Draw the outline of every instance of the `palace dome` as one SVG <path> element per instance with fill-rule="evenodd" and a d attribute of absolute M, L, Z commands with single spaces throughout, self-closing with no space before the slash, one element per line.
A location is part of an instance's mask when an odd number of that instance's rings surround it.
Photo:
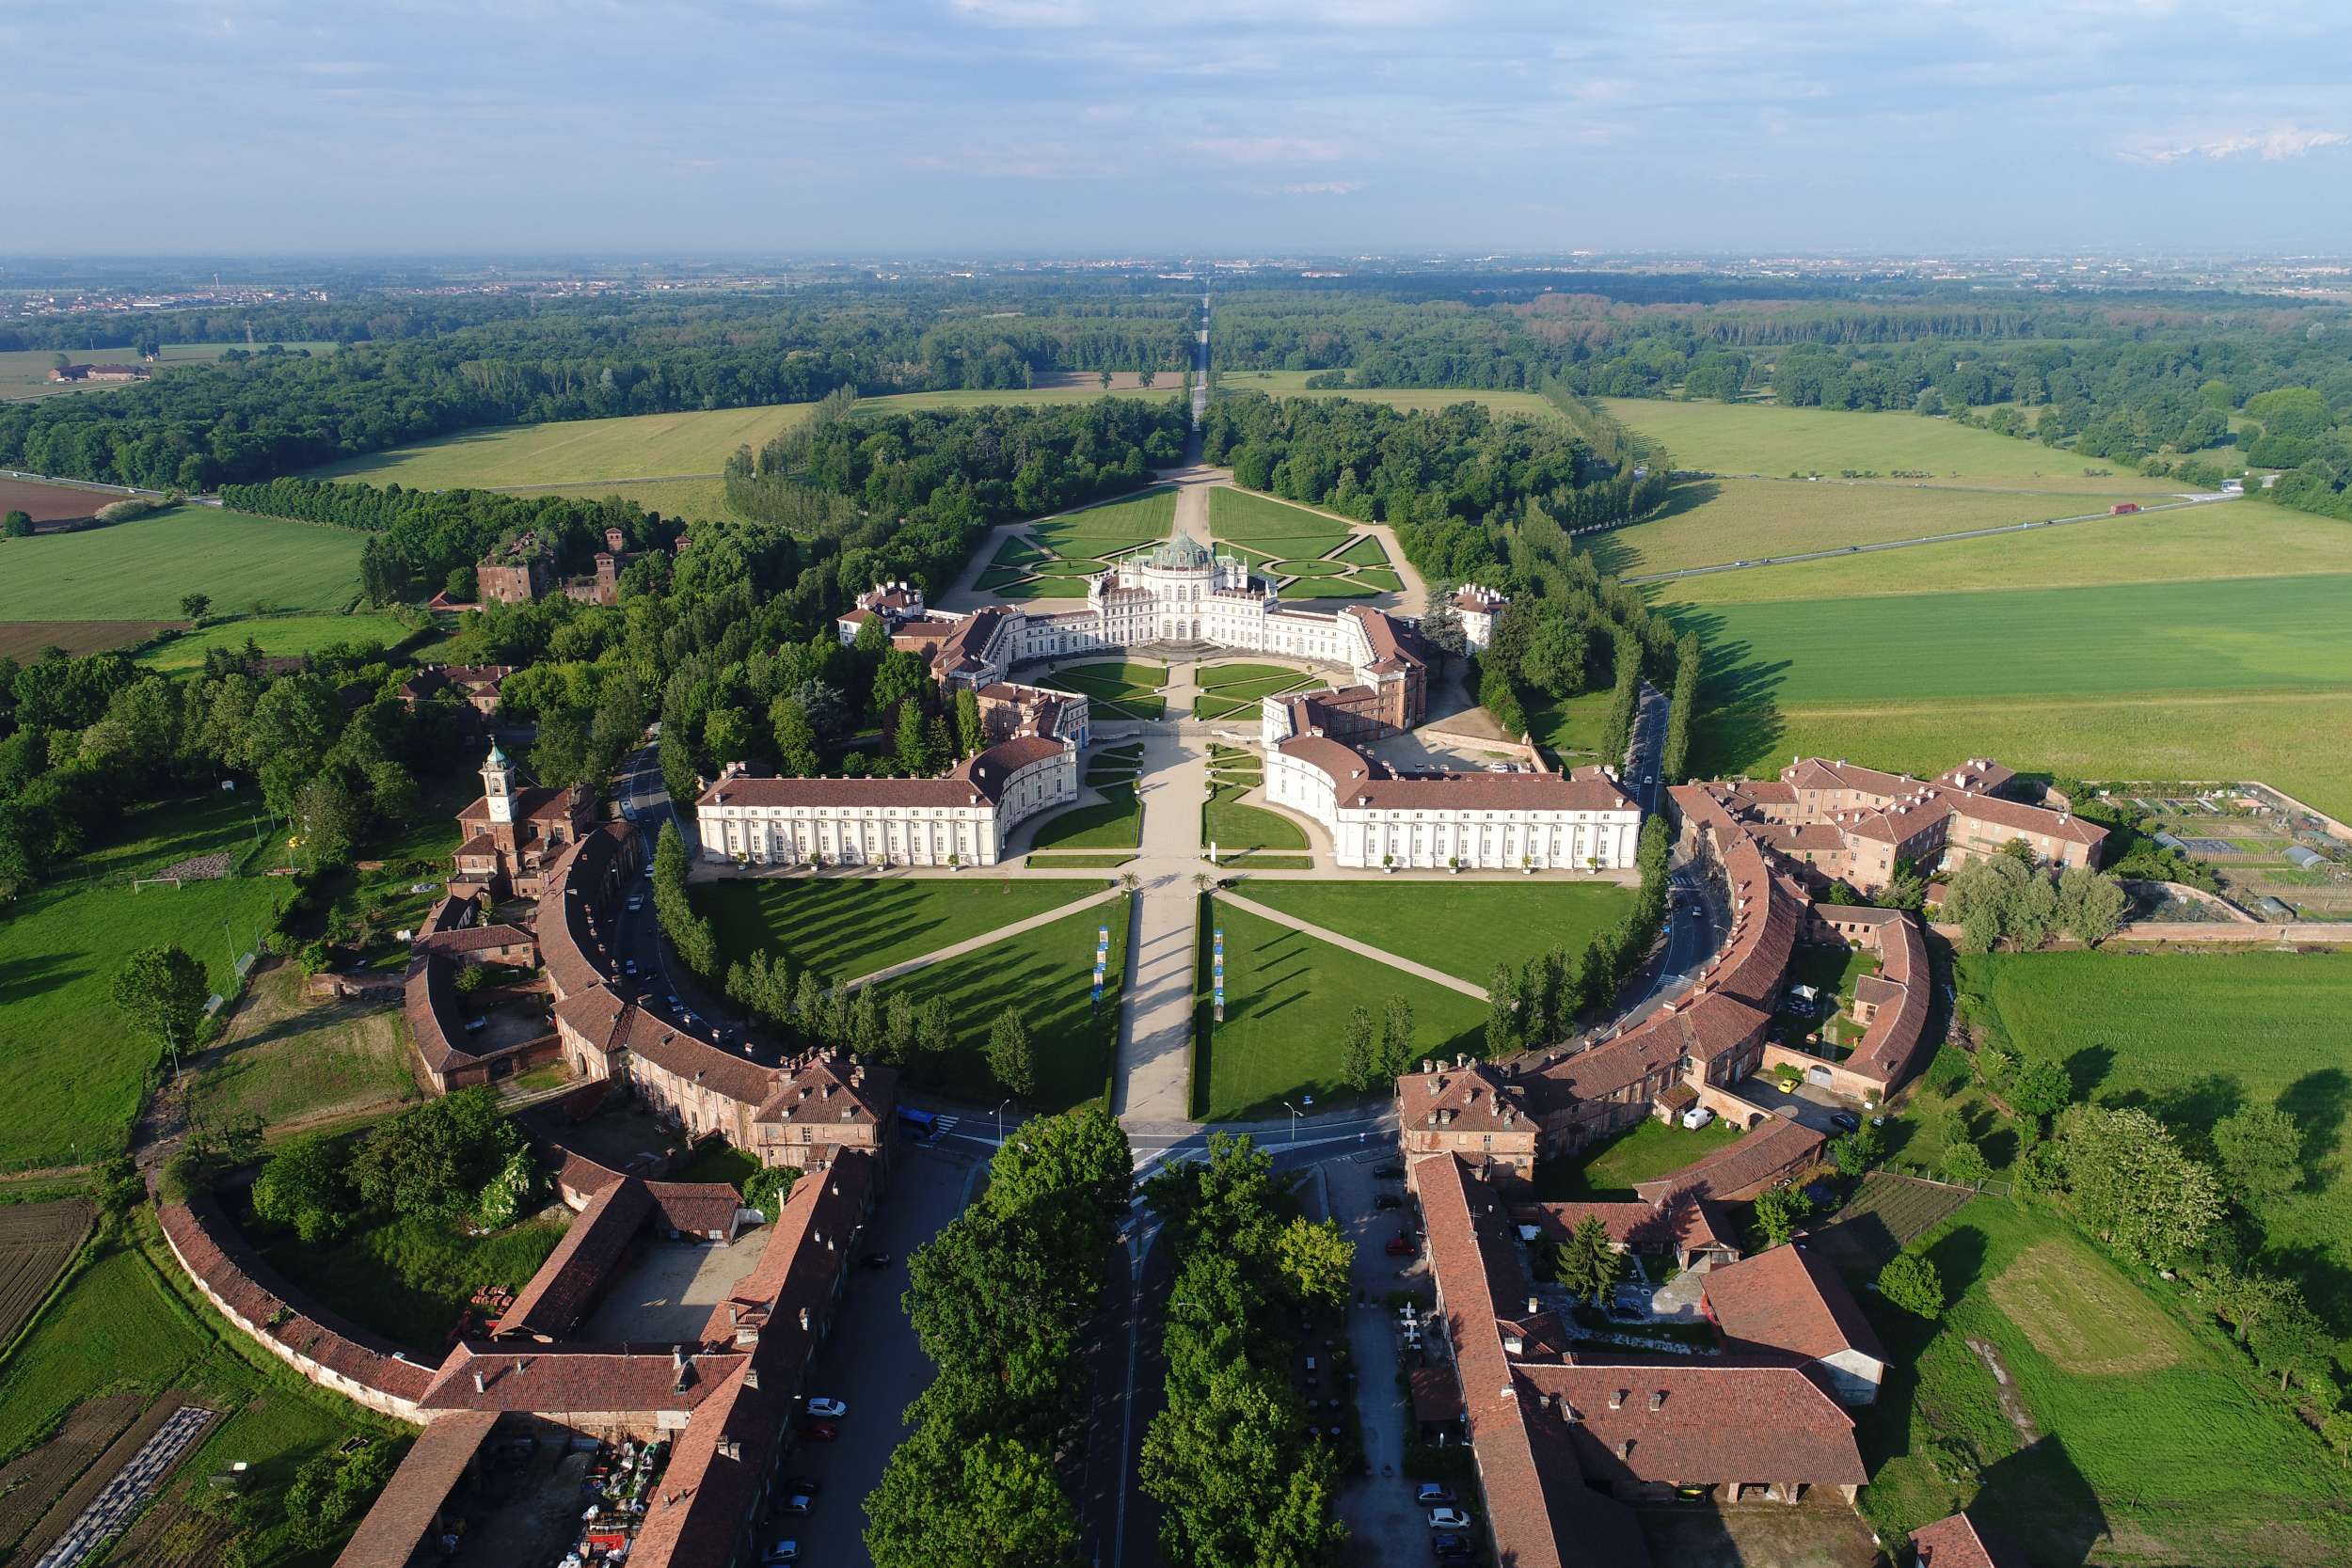
<path fill-rule="evenodd" d="M 1146 564 L 1155 568 L 1205 569 L 1212 564 L 1211 554 L 1207 547 L 1186 535 L 1180 535 L 1164 543 L 1152 551 Z"/>

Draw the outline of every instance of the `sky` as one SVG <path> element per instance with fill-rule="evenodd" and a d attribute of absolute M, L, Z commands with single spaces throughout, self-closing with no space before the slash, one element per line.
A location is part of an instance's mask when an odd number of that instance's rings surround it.
<path fill-rule="evenodd" d="M 290 253 L 1168 254 L 1181 256 L 1660 249 L 1733 254 L 2352 251 L 2352 5 L 2122 0 L 0 0 L 0 253 Z"/>

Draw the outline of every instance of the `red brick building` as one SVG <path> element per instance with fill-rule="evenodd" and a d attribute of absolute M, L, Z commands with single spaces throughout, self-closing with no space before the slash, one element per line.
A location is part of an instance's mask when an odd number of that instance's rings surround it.
<path fill-rule="evenodd" d="M 466 836 L 455 853 L 452 891 L 464 898 L 485 889 L 495 896 L 538 897 L 546 872 L 565 848 L 578 842 L 598 820 L 595 800 L 583 790 L 519 786 L 513 765 L 494 743 L 482 769 L 485 794 L 461 811 L 457 819 Z"/>

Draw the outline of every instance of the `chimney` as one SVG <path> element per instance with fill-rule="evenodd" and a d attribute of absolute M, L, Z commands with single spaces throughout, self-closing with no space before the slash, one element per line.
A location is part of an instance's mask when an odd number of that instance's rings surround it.
<path fill-rule="evenodd" d="M 1526 1311 L 1531 1316 L 1536 1315 L 1542 1310 L 1539 1299 L 1531 1294 L 1527 1299 Z"/>
<path fill-rule="evenodd" d="M 1629 1438 L 1621 1441 L 1617 1446 L 1616 1451 L 1618 1456 L 1621 1460 L 1629 1458 L 1634 1442 Z"/>
<path fill-rule="evenodd" d="M 808 1309 L 804 1307 L 799 1309 L 799 1323 L 801 1329 L 804 1332 L 810 1331 L 811 1325 L 811 1316 Z"/>
<path fill-rule="evenodd" d="M 1612 1411 L 1621 1409 L 1629 1391 L 1621 1388 L 1613 1392 L 1609 1401 L 1609 1407 Z"/>
<path fill-rule="evenodd" d="M 732 1435 L 722 1436 L 718 1446 L 718 1452 L 721 1457 L 732 1461 L 739 1461 L 741 1457 L 741 1450 L 739 1439 Z"/>
<path fill-rule="evenodd" d="M 1653 1414 L 1661 1409 L 1666 1398 L 1666 1391 L 1661 1389 L 1653 1392 L 1650 1399 L 1650 1409 Z"/>
<path fill-rule="evenodd" d="M 477 1368 L 472 1374 L 472 1381 L 474 1389 L 477 1394 L 485 1393 L 485 1383 L 483 1373 Z"/>

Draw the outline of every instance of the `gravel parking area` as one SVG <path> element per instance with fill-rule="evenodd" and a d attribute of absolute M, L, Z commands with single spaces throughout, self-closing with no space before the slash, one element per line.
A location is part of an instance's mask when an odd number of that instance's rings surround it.
<path fill-rule="evenodd" d="M 1430 1562 L 1426 1516 L 1413 1502 L 1411 1479 L 1404 1474 L 1404 1446 L 1410 1417 L 1406 1396 L 1395 1381 L 1400 1353 L 1394 1311 L 1383 1299 L 1392 1290 L 1429 1287 L 1426 1261 L 1388 1257 L 1384 1244 L 1402 1228 L 1411 1210 L 1377 1210 L 1375 1199 L 1383 1193 L 1403 1196 L 1403 1181 L 1378 1180 L 1374 1172 L 1396 1160 L 1394 1150 L 1375 1146 L 1359 1158 L 1330 1161 L 1322 1165 L 1330 1213 L 1357 1246 L 1351 1275 L 1369 1303 L 1349 1309 L 1349 1338 L 1361 1373 L 1357 1393 L 1367 1466 L 1365 1477 L 1347 1485 L 1339 1498 L 1340 1513 L 1350 1532 L 1347 1560 L 1365 1568 L 1400 1568 Z"/>

